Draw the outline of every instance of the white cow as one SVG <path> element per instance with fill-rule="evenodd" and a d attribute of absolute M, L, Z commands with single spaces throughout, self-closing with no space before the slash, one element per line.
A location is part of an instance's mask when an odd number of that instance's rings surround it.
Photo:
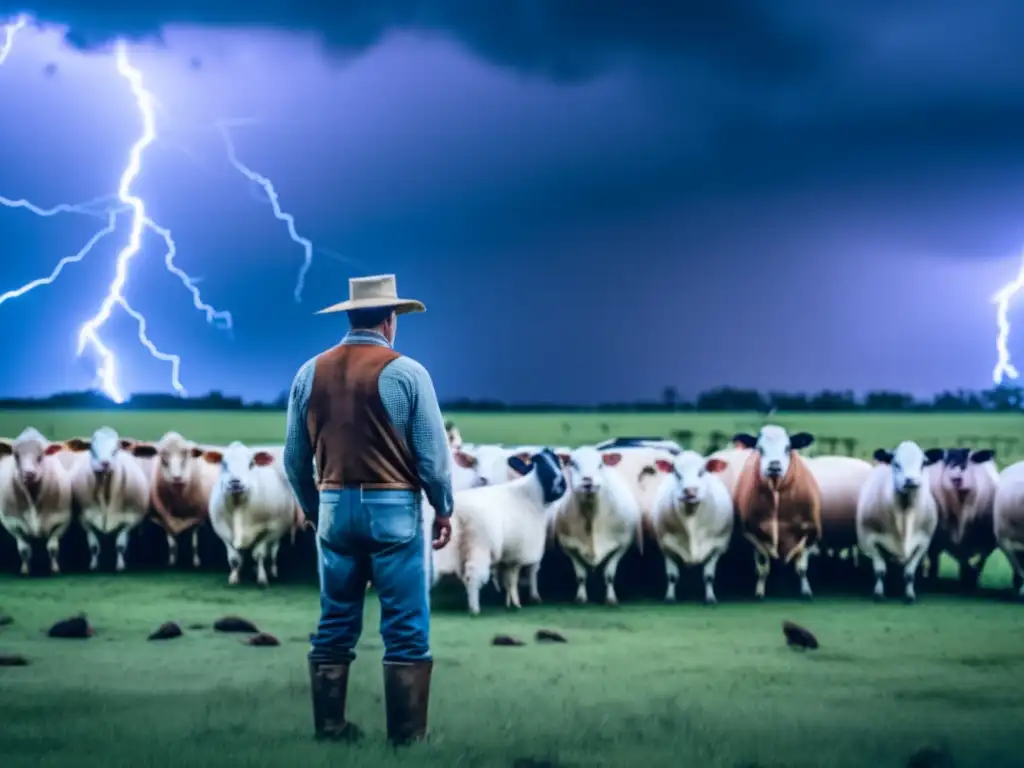
<path fill-rule="evenodd" d="M 674 601 L 680 573 L 676 559 L 689 566 L 702 565 L 706 604 L 717 603 L 714 584 L 719 559 L 728 549 L 733 531 L 735 514 L 731 495 L 717 474 L 728 468 L 724 460 L 712 457 L 706 459 L 696 452 L 688 450 L 680 453 L 668 466 L 659 466 L 660 471 L 667 472 L 659 489 L 652 516 L 653 531 L 663 555 L 667 579 L 666 601 Z"/>
<path fill-rule="evenodd" d="M 459 575 L 458 539 L 460 531 L 458 519 L 453 515 L 450 521 L 452 530 L 449 544 L 441 550 L 433 550 L 431 543 L 432 535 L 425 535 L 428 559 L 431 563 L 431 587 L 436 586 L 442 577 Z M 480 465 L 478 459 L 471 454 L 460 449 L 452 449 L 452 489 L 455 494 L 464 490 L 485 486 L 487 482 L 479 470 Z M 422 506 L 425 532 L 431 533 L 435 511 L 424 493 L 422 497 Z"/>
<path fill-rule="evenodd" d="M 573 565 L 577 584 L 576 603 L 587 603 L 586 577 L 589 571 L 603 566 L 607 605 L 618 604 L 614 583 L 619 562 L 632 544 L 637 543 L 642 547 L 642 519 L 638 502 L 625 480 L 611 469 L 622 460 L 622 454 L 614 449 L 602 453 L 593 447 L 584 446 L 558 456 L 569 477 L 569 491 L 558 504 L 554 518 L 554 530 L 558 541 Z"/>
<path fill-rule="evenodd" d="M 909 603 L 916 601 L 915 579 L 919 564 L 927 552 L 938 525 L 938 510 L 924 471 L 926 467 L 942 459 L 944 451 L 936 448 L 923 451 L 915 441 L 903 441 L 891 452 L 882 448 L 875 451 L 874 458 L 878 463 L 872 470 L 861 491 L 857 509 L 857 526 L 858 544 L 862 553 L 871 560 L 875 576 L 874 598 L 884 600 L 884 578 L 887 571 L 886 554 L 903 567 L 905 600 Z"/>
<path fill-rule="evenodd" d="M 131 532 L 143 522 L 149 509 L 150 479 L 139 460 L 132 453 L 136 444 L 134 440 L 124 439 L 111 427 L 101 427 L 94 432 L 91 439 L 73 438 L 65 443 L 66 447 L 78 457 L 71 475 L 72 494 L 81 511 L 80 522 L 86 534 L 90 555 L 89 570 L 98 569 L 100 549 L 99 534 L 105 535 L 116 534 L 116 571 L 121 572 L 126 568 L 125 560 Z"/>
<path fill-rule="evenodd" d="M 821 503 L 822 542 L 818 549 L 828 558 L 838 554 L 840 559 L 851 558 L 855 567 L 858 561 L 856 545 L 857 541 L 856 511 L 862 489 L 871 473 L 872 465 L 863 459 L 839 455 L 822 455 L 805 458 L 807 465 L 819 488 Z"/>
<path fill-rule="evenodd" d="M 70 478 L 64 466 L 56 456 L 64 450 L 64 444 L 50 442 L 37 429 L 28 427 L 14 440 L 0 439 L 0 523 L 15 538 L 21 562 L 21 575 L 29 575 L 32 554 L 31 539 L 45 539 L 52 574 L 59 573 L 59 542 L 72 521 L 72 500 Z"/>
<path fill-rule="evenodd" d="M 466 588 L 469 610 L 472 616 L 480 612 L 479 594 L 482 587 L 490 579 L 495 566 L 501 565 L 507 606 L 521 608 L 519 597 L 519 574 L 522 569 L 539 563 L 544 553 L 549 521 L 549 509 L 566 493 L 566 481 L 557 458 L 551 451 L 545 450 L 533 456 L 529 465 L 514 455 L 507 460 L 510 467 L 522 476 L 509 482 L 466 490 L 455 495 L 455 513 L 461 528 L 458 545 L 461 575 Z"/>
<path fill-rule="evenodd" d="M 476 444 L 470 452 L 463 445 L 463 451 L 477 459 L 476 469 L 487 485 L 499 485 L 520 476 L 509 466 L 508 459 L 515 454 L 514 450 L 508 447 L 494 444 Z M 519 451 L 519 459 L 528 462 L 531 454 L 525 451 Z"/>
<path fill-rule="evenodd" d="M 297 504 L 288 484 L 274 466 L 275 458 L 271 453 L 264 451 L 254 452 L 242 443 L 235 440 L 224 451 L 208 450 L 202 456 L 211 465 L 220 465 L 220 475 L 210 495 L 209 514 L 211 525 L 226 547 L 230 569 L 229 584 L 239 583 L 243 551 L 251 549 L 257 572 L 257 583 L 262 586 L 268 585 L 266 562 L 269 555 L 271 577 L 277 578 L 277 558 L 281 541 L 285 535 L 294 530 L 298 519 Z"/>
<path fill-rule="evenodd" d="M 1010 563 L 1013 571 L 1014 586 L 1019 600 L 1024 601 L 1024 526 L 1024 460 L 1006 467 L 1000 474 L 1000 480 L 994 507 L 994 533 L 998 544 Z"/>

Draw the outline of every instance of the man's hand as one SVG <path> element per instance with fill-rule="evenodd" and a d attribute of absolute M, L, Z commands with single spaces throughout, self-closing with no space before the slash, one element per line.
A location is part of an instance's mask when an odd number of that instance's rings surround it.
<path fill-rule="evenodd" d="M 451 526 L 450 517 L 435 516 L 432 527 L 433 539 L 432 544 L 433 550 L 439 550 L 443 548 L 450 542 L 451 536 Z"/>

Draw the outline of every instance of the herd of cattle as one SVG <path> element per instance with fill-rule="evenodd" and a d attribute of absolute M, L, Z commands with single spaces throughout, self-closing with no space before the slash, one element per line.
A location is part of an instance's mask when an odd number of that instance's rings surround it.
<path fill-rule="evenodd" d="M 449 423 L 455 508 L 451 545 L 432 553 L 432 584 L 448 576 L 464 583 L 470 613 L 480 612 L 480 590 L 489 582 L 504 593 L 507 606 L 520 607 L 520 577 L 527 582 L 530 600 L 539 601 L 538 574 L 545 552 L 557 545 L 573 565 L 577 602 L 587 602 L 587 574 L 602 574 L 607 604 L 617 604 L 616 576 L 621 559 L 633 547 L 658 546 L 667 579 L 666 600 L 675 600 L 681 567 L 700 567 L 706 602 L 714 603 L 717 566 L 728 549 L 748 547 L 756 570 L 755 596 L 763 599 L 772 563 L 794 567 L 803 597 L 813 597 L 808 572 L 811 557 L 869 560 L 875 575 L 874 596 L 883 600 L 886 573 L 892 564 L 902 571 L 904 598 L 912 603 L 919 567 L 935 579 L 940 553 L 947 552 L 958 562 L 963 585 L 973 587 L 987 559 L 998 547 L 1013 567 L 1016 593 L 1024 600 L 1024 461 L 998 470 L 993 450 L 922 448 L 912 440 L 874 453 L 874 463 L 847 456 L 802 456 L 815 437 L 768 424 L 756 435 L 737 433 L 732 446 L 705 456 L 658 438 L 619 438 L 576 448 L 467 444 Z M 74 522 L 85 531 L 92 571 L 98 568 L 101 540 L 114 539 L 117 571 L 125 570 L 130 533 L 149 518 L 163 530 L 168 546 L 168 566 L 177 562 L 179 536 L 192 535 L 193 566 L 199 567 L 198 531 L 206 521 L 225 546 L 232 584 L 238 583 L 244 554 L 250 554 L 261 586 L 276 578 L 280 543 L 306 526 L 285 476 L 281 446 L 200 445 L 172 431 L 154 443 L 125 438 L 105 426 L 90 437 L 53 442 L 31 427 L 14 439 L 0 439 L 0 522 L 16 541 L 22 575 L 30 572 L 34 541 L 44 542 L 52 573 L 60 573 L 60 541 Z M 424 524 L 429 527 L 433 512 L 424 498 Z"/>

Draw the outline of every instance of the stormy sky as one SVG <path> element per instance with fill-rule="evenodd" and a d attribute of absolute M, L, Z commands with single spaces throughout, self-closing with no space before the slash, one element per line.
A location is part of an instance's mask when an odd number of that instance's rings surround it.
<path fill-rule="evenodd" d="M 996 359 L 994 291 L 1017 274 L 1024 232 L 1024 60 L 1018 52 L 1024 5 L 1018 0 L 836 3 L 627 3 L 604 0 L 481 2 L 283 2 L 0 2 L 0 18 L 28 12 L 40 22 L 19 30 L 0 72 L 0 197 L 30 200 L 43 208 L 113 195 L 143 124 L 129 83 L 118 71 L 113 45 L 120 38 L 156 101 L 156 140 L 132 189 L 177 242 L 176 264 L 196 278 L 205 301 L 234 315 L 231 332 L 210 326 L 178 279 L 165 270 L 163 241 L 150 232 L 130 265 L 124 296 L 149 319 L 147 331 L 158 348 L 181 356 L 181 381 L 191 394 L 215 389 L 268 400 L 286 388 L 299 364 L 344 334 L 344 317 L 312 313 L 345 297 L 349 276 L 395 271 L 401 294 L 425 301 L 429 312 L 400 321 L 398 347 L 430 368 L 441 399 L 461 397 L 587 402 L 654 397 L 668 384 L 687 396 L 718 384 L 776 389 L 895 388 L 923 395 L 947 388 L 988 386 Z M 0 395 L 37 395 L 92 386 L 98 358 L 75 355 L 78 326 L 99 309 L 132 224 L 127 211 L 87 258 L 66 268 L 56 283 L 0 304 L 4 343 Z M 48 273 L 107 223 L 95 216 L 0 209 L 0 294 Z M 118 356 L 121 391 L 169 391 L 171 368 L 138 345 L 135 322 L 116 307 L 100 336 Z M 230 164 L 217 121 L 229 119 L 239 161 L 274 181 L 281 205 L 316 248 L 300 304 L 292 296 L 303 255 L 261 191 Z"/>

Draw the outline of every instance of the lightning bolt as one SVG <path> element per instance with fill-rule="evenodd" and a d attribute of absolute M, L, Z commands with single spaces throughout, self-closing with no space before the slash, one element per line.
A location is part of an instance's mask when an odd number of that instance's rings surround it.
<path fill-rule="evenodd" d="M 235 169 L 252 182 L 261 186 L 272 206 L 275 217 L 286 224 L 291 240 L 304 249 L 304 261 L 299 273 L 294 293 L 296 304 L 301 302 L 306 277 L 312 263 L 313 245 L 311 241 L 297 233 L 294 217 L 289 213 L 282 210 L 276 190 L 271 180 L 247 167 L 238 159 L 233 141 L 229 130 L 231 126 L 250 124 L 252 120 L 220 120 L 215 124 L 225 143 L 229 161 Z"/>
<path fill-rule="evenodd" d="M 124 399 L 116 382 L 117 359 L 99 336 L 99 331 L 111 315 L 114 308 L 119 307 L 136 321 L 139 341 L 154 358 L 170 363 L 172 371 L 171 382 L 174 389 L 183 396 L 187 394 L 180 381 L 180 357 L 161 351 L 148 336 L 146 318 L 129 304 L 122 293 L 128 278 L 128 263 L 141 251 L 143 231 L 149 230 L 161 237 L 166 245 L 165 266 L 192 294 L 194 307 L 205 313 L 208 322 L 217 323 L 229 330 L 233 327 L 230 313 L 217 310 L 203 301 L 195 281 L 175 264 L 176 248 L 170 230 L 159 226 L 147 216 L 144 202 L 130 191 L 141 170 L 143 153 L 156 139 L 154 111 L 155 98 L 145 89 L 141 73 L 131 66 L 123 40 L 116 44 L 117 72 L 129 82 L 142 118 L 143 133 L 130 150 L 128 163 L 122 175 L 116 197 L 109 195 L 79 204 L 61 204 L 45 209 L 25 199 L 14 200 L 0 196 L 0 204 L 10 208 L 20 208 L 42 217 L 73 213 L 105 218 L 108 225 L 96 233 L 79 252 L 60 261 L 48 277 L 34 280 L 15 290 L 0 294 L 0 304 L 23 295 L 36 288 L 53 283 L 68 265 L 82 261 L 103 238 L 115 231 L 118 214 L 131 210 L 133 214 L 128 242 L 117 256 L 115 276 L 97 313 L 79 328 L 77 352 L 80 356 L 88 345 L 99 355 L 101 364 L 97 377 L 104 392 L 115 402 L 122 403 Z M 5 26 L 5 44 L 0 50 L 0 64 L 9 56 L 15 34 L 28 23 L 27 17 L 21 16 L 15 22 Z"/>
<path fill-rule="evenodd" d="M 143 133 L 130 150 L 128 163 L 121 177 L 118 192 L 118 199 L 133 210 L 129 241 L 117 256 L 115 276 L 97 313 L 79 328 L 77 354 L 81 355 L 89 344 L 103 360 L 98 375 L 104 390 L 111 399 L 119 403 L 124 402 L 116 381 L 116 358 L 99 336 L 98 331 L 108 320 L 115 306 L 119 306 L 137 322 L 139 340 L 155 358 L 169 362 L 172 368 L 172 387 L 184 397 L 187 393 L 179 379 L 180 357 L 160 351 L 147 336 L 145 318 L 129 305 L 122 292 L 128 277 L 128 265 L 141 249 L 142 235 L 148 220 L 144 200 L 132 194 L 131 186 L 140 173 L 143 153 L 156 139 L 153 96 L 144 88 L 142 74 L 129 64 L 125 43 L 119 40 L 116 45 L 117 71 L 129 82 L 143 121 Z"/>
<path fill-rule="evenodd" d="M 1006 379 L 1015 380 L 1019 378 L 1019 373 L 1012 363 L 1008 347 L 1008 339 L 1011 329 L 1008 314 L 1011 301 L 1020 291 L 1024 290 L 1024 257 L 1016 279 L 1003 286 L 995 295 L 992 300 L 997 306 L 997 319 L 998 333 L 996 341 L 998 360 L 993 372 L 993 382 L 997 385 L 1003 384 Z"/>
<path fill-rule="evenodd" d="M 4 37 L 2 45 L 0 45 L 0 66 L 4 63 L 9 56 L 11 52 L 17 32 L 24 28 L 29 21 L 28 17 L 24 15 L 20 15 L 12 22 L 8 23 L 3 26 Z"/>

